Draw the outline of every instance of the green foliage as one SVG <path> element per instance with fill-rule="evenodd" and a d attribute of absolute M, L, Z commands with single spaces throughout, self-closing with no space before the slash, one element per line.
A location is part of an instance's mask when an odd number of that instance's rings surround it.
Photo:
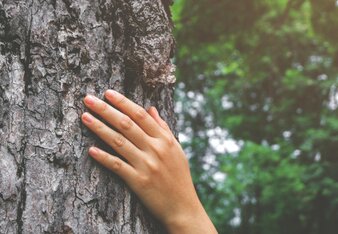
<path fill-rule="evenodd" d="M 178 101 L 181 105 L 182 132 L 187 136 L 184 146 L 189 154 L 193 177 L 198 193 L 220 233 L 260 233 L 279 234 L 302 233 L 325 234 L 335 233 L 338 228 L 338 94 L 338 34 L 335 29 L 338 25 L 338 8 L 336 0 L 259 0 L 255 1 L 177 0 L 173 7 L 178 51 L 175 59 L 178 67 L 177 75 L 180 82 L 184 83 L 178 91 Z M 239 144 L 239 150 L 228 152 L 220 149 L 220 143 L 228 137 Z M 218 139 L 218 146 L 210 144 Z M 216 177 L 223 174 L 224 179 Z"/>

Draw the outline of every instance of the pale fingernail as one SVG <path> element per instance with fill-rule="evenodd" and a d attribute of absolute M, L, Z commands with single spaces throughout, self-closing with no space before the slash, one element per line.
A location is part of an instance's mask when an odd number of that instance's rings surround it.
<path fill-rule="evenodd" d="M 114 98 L 115 95 L 116 97 L 117 92 L 113 90 L 107 90 L 106 92 L 106 96 L 110 98 Z"/>
<path fill-rule="evenodd" d="M 88 123 L 92 123 L 93 122 L 93 118 L 90 114 L 86 113 L 85 112 L 82 116 L 83 121 L 84 121 Z"/>
<path fill-rule="evenodd" d="M 89 152 L 91 155 L 96 156 L 98 155 L 99 151 L 96 147 L 90 147 Z"/>
<path fill-rule="evenodd" d="M 95 102 L 95 98 L 91 95 L 87 95 L 84 100 L 86 104 L 91 105 L 93 105 Z"/>
<path fill-rule="evenodd" d="M 156 115 L 160 115 L 159 114 L 156 107 L 152 106 L 151 108 L 152 108 Z"/>

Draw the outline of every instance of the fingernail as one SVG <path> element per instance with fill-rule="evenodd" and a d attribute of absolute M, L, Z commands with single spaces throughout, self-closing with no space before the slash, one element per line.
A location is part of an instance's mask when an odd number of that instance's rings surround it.
<path fill-rule="evenodd" d="M 90 147 L 89 152 L 91 155 L 96 156 L 97 156 L 99 152 L 97 148 L 95 147 Z"/>
<path fill-rule="evenodd" d="M 154 112 L 155 110 L 155 112 L 158 116 L 159 114 L 156 107 L 152 106 L 151 108 L 152 108 Z"/>
<path fill-rule="evenodd" d="M 86 104 L 91 105 L 93 105 L 95 101 L 95 98 L 91 95 L 87 95 L 84 100 Z"/>
<path fill-rule="evenodd" d="M 82 118 L 85 122 L 90 123 L 94 122 L 93 121 L 93 118 L 90 114 L 86 113 L 85 112 L 82 116 Z"/>
<path fill-rule="evenodd" d="M 110 98 L 114 98 L 112 97 L 116 96 L 117 92 L 113 90 L 107 90 L 106 92 L 106 96 Z"/>

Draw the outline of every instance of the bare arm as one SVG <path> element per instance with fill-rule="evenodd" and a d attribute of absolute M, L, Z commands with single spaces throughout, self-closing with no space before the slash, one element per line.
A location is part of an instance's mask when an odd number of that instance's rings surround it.
<path fill-rule="evenodd" d="M 99 115 L 118 130 L 118 133 L 87 112 L 82 115 L 82 120 L 84 124 L 127 160 L 126 162 L 95 147 L 89 148 L 89 154 L 100 163 L 121 177 L 139 197 L 144 204 L 165 226 L 170 233 L 198 233 L 205 234 L 217 232 L 204 209 L 198 198 L 192 182 L 188 162 L 180 145 L 176 140 L 166 123 L 161 119 L 156 109 L 153 107 L 146 111 L 116 91 L 109 90 L 105 92 L 105 96 L 112 106 L 98 98 L 87 94 L 84 100 L 85 105 L 91 110 Z"/>

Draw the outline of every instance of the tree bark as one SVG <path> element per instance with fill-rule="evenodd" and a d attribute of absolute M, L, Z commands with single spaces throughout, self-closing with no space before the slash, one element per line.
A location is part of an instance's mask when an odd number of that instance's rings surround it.
<path fill-rule="evenodd" d="M 88 93 L 101 97 L 106 89 L 111 88 L 123 93 L 137 103 L 145 107 L 153 105 L 159 109 L 161 115 L 173 130 L 176 124 L 173 109 L 173 66 L 170 61 L 174 46 L 169 7 L 172 1 L 146 0 L 0 0 L 0 233 L 162 233 L 162 227 L 151 217 L 121 180 L 88 157 L 87 148 L 94 144 L 112 153 L 112 150 L 81 124 L 80 116 L 85 110 L 82 99 Z"/>

